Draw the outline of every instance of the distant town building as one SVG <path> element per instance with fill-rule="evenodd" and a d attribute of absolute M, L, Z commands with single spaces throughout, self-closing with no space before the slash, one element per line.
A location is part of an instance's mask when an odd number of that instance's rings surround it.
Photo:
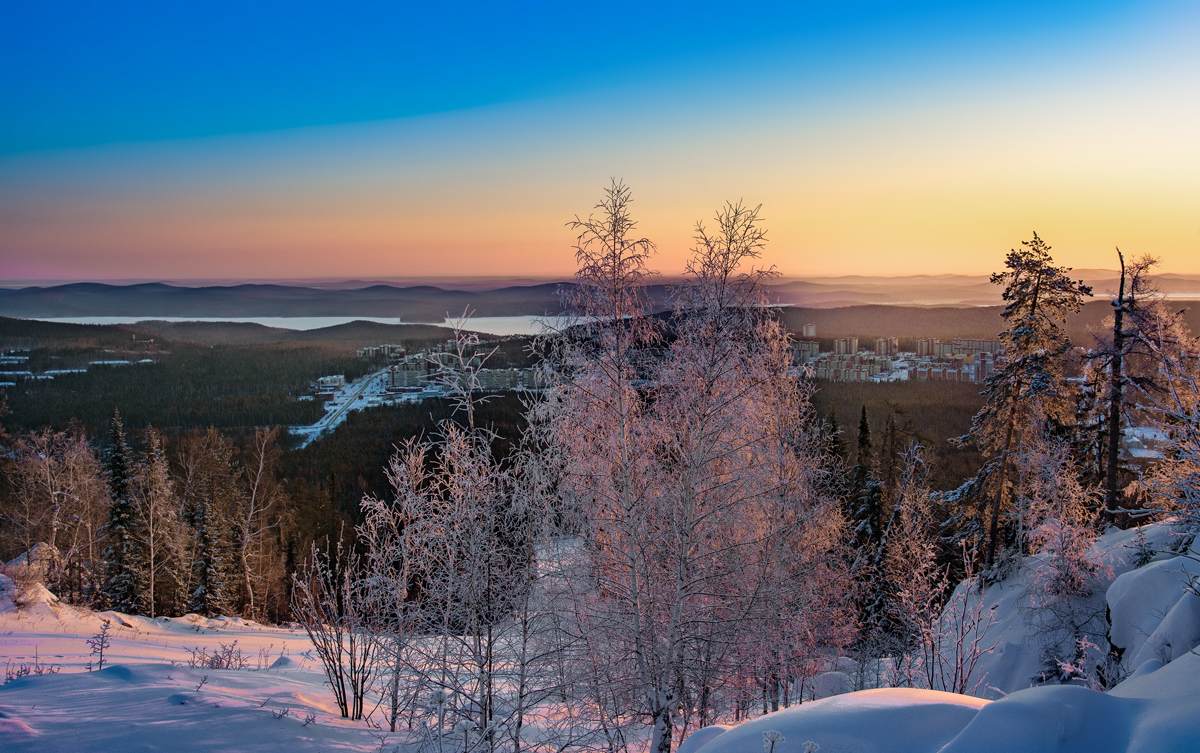
<path fill-rule="evenodd" d="M 834 381 L 852 381 L 863 382 L 875 379 L 887 378 L 893 370 L 893 360 L 888 357 L 865 354 L 841 355 L 833 353 L 831 354 L 821 354 L 813 363 L 814 375 L 819 379 Z"/>
<path fill-rule="evenodd" d="M 852 355 L 858 352 L 858 337 L 850 337 L 848 338 L 841 338 L 836 340 L 834 346 L 834 355 Z"/>
<path fill-rule="evenodd" d="M 810 363 L 816 360 L 819 356 L 819 343 L 815 341 L 799 340 L 794 340 L 790 345 L 792 352 L 792 357 L 793 365 L 797 366 Z"/>
<path fill-rule="evenodd" d="M 346 382 L 344 375 L 334 375 L 332 376 L 320 377 L 317 381 L 318 392 L 325 393 L 333 393 L 345 386 Z"/>
<path fill-rule="evenodd" d="M 817 337 L 815 324 L 803 324 L 802 335 L 805 337 Z"/>
<path fill-rule="evenodd" d="M 390 366 L 388 374 L 388 384 L 385 389 L 389 392 L 402 392 L 419 391 L 428 385 L 432 377 L 432 364 L 422 355 L 406 356 Z"/>

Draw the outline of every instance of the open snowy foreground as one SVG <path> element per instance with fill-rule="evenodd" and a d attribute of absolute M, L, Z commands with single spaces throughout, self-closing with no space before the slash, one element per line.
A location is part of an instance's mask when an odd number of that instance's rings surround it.
<path fill-rule="evenodd" d="M 234 618 L 208 619 L 196 616 L 150 619 L 75 608 L 59 603 L 46 590 L 20 611 L 12 605 L 13 582 L 0 575 L 0 661 L 10 675 L 36 662 L 59 673 L 18 677 L 0 688 L 0 749 L 7 751 L 418 751 L 420 735 L 406 731 L 389 735 L 369 724 L 342 719 L 304 631 L 265 626 Z M 1001 618 L 990 628 L 999 644 L 980 666 L 985 694 L 996 700 L 911 688 L 882 688 L 838 695 L 759 717 L 733 728 L 715 727 L 697 731 L 679 745 L 679 753 L 952 753 L 999 751 L 1027 753 L 1160 753 L 1200 751 L 1200 597 L 1192 589 L 1192 575 L 1200 572 L 1197 545 L 1179 555 L 1159 554 L 1139 568 L 1129 564 L 1139 547 L 1168 548 L 1166 527 L 1150 527 L 1141 533 L 1114 530 L 1095 544 L 1111 567 L 1108 586 L 1095 597 L 1109 616 L 1109 639 L 1124 650 L 1122 666 L 1129 677 L 1105 693 L 1077 685 L 1028 686 L 1037 667 L 1037 648 L 1018 608 L 1028 562 L 1005 580 L 988 588 L 982 597 Z M 241 656 L 244 669 L 207 669 L 193 666 L 201 653 Z M 111 638 L 102 671 L 88 642 L 107 620 Z"/>
<path fill-rule="evenodd" d="M 264 751 L 375 750 L 381 745 L 370 726 L 341 719 L 318 662 L 310 658 L 311 644 L 303 631 L 269 627 L 233 618 L 207 619 L 196 616 L 150 619 L 109 612 L 96 614 L 54 602 L 50 596 L 19 612 L 11 606 L 11 581 L 0 575 L 0 663 L 10 672 L 34 662 L 60 669 L 60 673 L 20 677 L 0 688 L 0 749 L 11 751 Z M 189 668 L 195 650 L 215 654 L 235 643 L 249 668 L 238 670 Z M 105 619 L 110 620 L 111 648 L 105 652 L 105 669 L 88 672 L 98 664 L 86 640 L 98 633 Z"/>

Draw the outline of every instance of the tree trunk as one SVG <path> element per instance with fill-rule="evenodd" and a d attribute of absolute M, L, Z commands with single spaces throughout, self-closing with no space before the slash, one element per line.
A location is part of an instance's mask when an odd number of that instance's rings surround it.
<path fill-rule="evenodd" d="M 671 694 L 657 688 L 653 691 L 654 695 L 652 711 L 653 735 L 650 753 L 671 753 L 672 743 L 672 723 L 670 711 L 671 701 Z"/>
<path fill-rule="evenodd" d="M 1119 506 L 1119 499 L 1117 487 L 1121 432 L 1120 428 L 1121 410 L 1123 403 L 1123 349 L 1124 345 L 1123 318 L 1125 303 L 1125 266 L 1123 258 L 1118 250 L 1121 267 L 1121 279 L 1118 299 L 1113 303 L 1115 310 L 1114 321 L 1109 414 L 1109 428 L 1105 493 L 1105 513 L 1112 522 L 1116 522 Z"/>
<path fill-rule="evenodd" d="M 1021 381 L 1018 380 L 1014 389 L 1007 429 L 1001 456 L 999 485 L 993 500 L 986 560 L 988 566 L 993 564 L 997 547 L 998 537 L 998 523 L 1007 477 L 1009 458 L 1016 421 L 1017 402 L 1019 398 L 1021 389 Z"/>

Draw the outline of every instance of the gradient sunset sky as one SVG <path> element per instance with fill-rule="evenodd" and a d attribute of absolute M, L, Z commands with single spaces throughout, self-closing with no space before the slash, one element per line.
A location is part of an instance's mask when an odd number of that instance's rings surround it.
<path fill-rule="evenodd" d="M 612 176 L 631 185 L 641 232 L 660 244 L 656 267 L 669 275 L 683 268 L 692 228 L 727 199 L 762 205 L 770 242 L 765 259 L 787 275 L 986 273 L 1000 268 L 1005 252 L 1036 231 L 1053 246 L 1056 260 L 1071 267 L 1114 267 L 1114 247 L 1162 256 L 1164 272 L 1200 273 L 1200 3 L 1187 2 L 921 2 L 657 3 L 644 1 L 601 3 L 36 3 L 8 4 L 0 30 L 0 280 L 354 278 L 485 275 L 568 277 L 575 269 L 567 220 L 589 212 Z"/>

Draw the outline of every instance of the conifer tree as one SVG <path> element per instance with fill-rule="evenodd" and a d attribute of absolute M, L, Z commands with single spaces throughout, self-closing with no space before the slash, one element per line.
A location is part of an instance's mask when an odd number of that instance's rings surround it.
<path fill-rule="evenodd" d="M 992 274 L 992 283 L 1006 285 L 1003 295 L 1006 305 L 1002 316 L 1008 328 L 999 335 L 1004 347 L 1004 361 L 986 382 L 986 403 L 973 419 L 971 430 L 965 438 L 1000 456 L 995 466 L 998 478 L 991 501 L 991 511 L 987 537 L 986 563 L 994 563 L 1000 533 L 999 521 L 1009 489 L 1009 476 L 1022 433 L 1034 421 L 1064 422 L 1070 413 L 1070 392 L 1063 373 L 1063 359 L 1071 345 L 1063 326 L 1066 314 L 1079 312 L 1092 288 L 1069 278 L 1070 269 L 1055 266 L 1049 253 L 1050 247 L 1035 232 L 1031 241 L 1022 241 L 1023 249 L 1012 249 L 1006 259 L 1007 271 Z"/>
<path fill-rule="evenodd" d="M 1093 414 L 1104 413 L 1103 417 L 1093 416 L 1093 438 L 1101 445 L 1099 469 L 1104 480 L 1104 513 L 1110 522 L 1121 524 L 1127 521 L 1121 498 L 1121 487 L 1130 477 L 1128 469 L 1122 467 L 1120 448 L 1125 415 L 1138 395 L 1150 394 L 1152 402 L 1157 402 L 1156 394 L 1167 391 L 1163 369 L 1154 354 L 1155 348 L 1165 342 L 1179 342 L 1181 333 L 1179 315 L 1165 308 L 1160 291 L 1149 276 L 1160 260 L 1147 254 L 1128 262 L 1117 249 L 1121 273 L 1117 295 L 1111 302 L 1114 309 L 1110 333 L 1103 337 L 1091 356 L 1104 369 L 1096 369 Z"/>
<path fill-rule="evenodd" d="M 107 458 L 107 469 L 112 502 L 109 511 L 105 533 L 106 543 L 104 554 L 106 562 L 104 586 L 104 594 L 111 608 L 133 614 L 146 612 L 145 591 L 147 568 L 143 546 L 142 522 L 132 488 L 133 460 L 125 435 L 119 412 L 115 410 L 110 425 L 110 445 Z"/>
<path fill-rule="evenodd" d="M 850 523 L 855 533 L 858 545 L 862 547 L 877 540 L 882 529 L 881 488 L 878 480 L 875 476 L 873 444 L 867 407 L 863 404 L 858 432 L 856 463 L 851 472 L 851 482 L 848 508 Z"/>
<path fill-rule="evenodd" d="M 896 410 L 891 410 L 889 414 L 883 438 L 879 448 L 878 467 L 878 478 L 881 488 L 881 504 L 885 514 L 895 505 L 903 464 L 901 456 L 905 449 L 904 440 L 909 433 L 901 429 L 896 418 Z"/>
<path fill-rule="evenodd" d="M 836 406 L 832 406 L 827 423 L 826 440 L 826 453 L 836 458 L 840 462 L 845 460 L 846 456 L 846 446 L 842 436 L 842 428 L 837 413 Z"/>

